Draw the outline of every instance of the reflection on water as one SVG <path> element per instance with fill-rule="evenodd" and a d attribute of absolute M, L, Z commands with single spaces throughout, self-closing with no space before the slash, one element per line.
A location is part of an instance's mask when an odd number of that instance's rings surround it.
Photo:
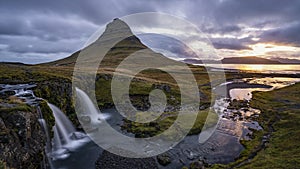
<path fill-rule="evenodd" d="M 287 64 L 273 65 L 275 64 L 205 64 L 205 66 L 210 67 L 216 68 L 231 69 L 235 69 L 245 71 L 257 72 L 262 73 L 278 73 L 289 74 L 293 74 L 300 73 L 300 65 L 294 64 L 291 65 Z"/>
<path fill-rule="evenodd" d="M 272 86 L 272 88 L 236 88 L 229 90 L 229 94 L 231 99 L 242 100 L 247 100 L 249 101 L 252 97 L 252 92 L 255 91 L 268 91 L 285 87 L 292 85 L 298 82 L 300 82 L 300 78 L 296 78 L 276 77 L 266 77 L 264 78 L 246 78 L 241 80 L 245 82 L 245 83 L 252 84 L 258 84 Z"/>
<path fill-rule="evenodd" d="M 261 88 L 251 88 L 241 89 L 237 88 L 235 89 L 231 89 L 229 92 L 230 96 L 232 100 L 236 99 L 237 100 L 250 100 L 252 97 L 252 92 L 255 91 L 266 91 L 271 89 Z"/>
<path fill-rule="evenodd" d="M 298 82 L 300 82 L 300 78 L 295 78 L 279 77 L 267 77 L 263 78 L 248 78 L 244 80 L 248 82 L 247 83 L 256 84 L 260 84 L 272 86 L 274 87 L 271 89 L 277 89 L 282 88 L 287 86 L 292 85 Z"/>

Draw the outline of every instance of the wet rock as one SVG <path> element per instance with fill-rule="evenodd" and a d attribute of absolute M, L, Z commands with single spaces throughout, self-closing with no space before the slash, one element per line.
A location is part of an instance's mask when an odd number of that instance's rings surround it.
<path fill-rule="evenodd" d="M 157 156 L 158 163 L 164 166 L 166 166 L 171 163 L 171 159 L 168 154 L 161 154 Z"/>
<path fill-rule="evenodd" d="M 157 163 L 156 162 L 154 158 L 129 158 L 116 155 L 107 151 L 104 151 L 100 156 L 97 161 L 96 164 L 96 169 L 140 169 L 158 169 Z"/>
<path fill-rule="evenodd" d="M 235 100 L 232 100 L 227 108 L 230 109 L 238 109 L 245 108 L 249 107 L 248 102 L 247 100 L 239 100 L 233 99 Z"/>
<path fill-rule="evenodd" d="M 205 166 L 207 166 L 207 162 L 206 164 L 203 160 L 197 160 L 199 161 L 195 161 L 190 164 L 189 168 L 192 169 L 205 169 Z"/>
<path fill-rule="evenodd" d="M 171 91 L 171 87 L 169 85 L 165 84 L 154 84 L 153 83 L 152 88 L 156 89 L 160 89 L 168 93 L 172 92 Z"/>
<path fill-rule="evenodd" d="M 13 91 L 2 91 L 4 92 L 0 92 L 0 97 L 1 99 L 5 99 L 9 97 L 10 96 L 16 95 L 15 94 L 15 92 Z"/>

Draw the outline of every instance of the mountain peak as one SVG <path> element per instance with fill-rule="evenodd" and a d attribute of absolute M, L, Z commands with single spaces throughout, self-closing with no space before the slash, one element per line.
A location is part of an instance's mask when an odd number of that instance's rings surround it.
<path fill-rule="evenodd" d="M 117 65 L 125 58 L 131 54 L 139 50 L 149 48 L 143 44 L 132 32 L 130 28 L 127 23 L 116 17 L 113 21 L 107 24 L 104 32 L 96 41 L 92 43 L 88 46 L 66 58 L 51 62 L 45 64 L 52 65 L 74 65 L 80 53 L 86 50 L 91 47 L 98 48 L 99 46 L 106 47 L 110 48 L 106 56 L 101 63 L 108 66 L 113 67 Z M 92 62 L 95 60 L 90 60 L 88 61 Z M 90 59 L 87 56 L 86 59 Z M 95 59 L 97 58 L 92 58 Z"/>
<path fill-rule="evenodd" d="M 106 28 L 102 35 L 100 36 L 98 40 L 108 40 L 116 38 L 124 37 L 128 37 L 133 36 L 133 34 L 130 28 L 127 23 L 126 23 L 120 19 L 119 18 L 115 18 L 114 20 L 106 25 Z"/>

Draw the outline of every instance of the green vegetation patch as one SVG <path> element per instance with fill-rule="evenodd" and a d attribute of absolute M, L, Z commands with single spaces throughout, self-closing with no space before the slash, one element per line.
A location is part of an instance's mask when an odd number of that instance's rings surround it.
<path fill-rule="evenodd" d="M 135 136 L 139 138 L 150 137 L 160 134 L 169 128 L 176 121 L 178 114 L 179 113 L 171 112 L 165 112 L 157 119 L 149 123 L 142 123 L 134 122 L 129 120 L 125 120 L 123 126 L 122 124 L 122 129 L 126 130 L 128 132 L 135 134 Z M 200 110 L 198 114 L 193 126 L 189 132 L 188 135 L 192 135 L 200 133 L 206 121 L 206 119 L 208 115 L 209 109 L 205 109 L 207 110 Z M 208 127 L 212 126 L 217 123 L 218 117 L 217 113 L 211 112 L 210 117 L 207 122 L 208 123 Z M 188 123 L 192 121 L 194 116 L 188 115 L 190 114 L 185 114 L 183 118 L 185 118 L 184 122 Z M 179 124 L 183 126 L 186 124 Z"/>

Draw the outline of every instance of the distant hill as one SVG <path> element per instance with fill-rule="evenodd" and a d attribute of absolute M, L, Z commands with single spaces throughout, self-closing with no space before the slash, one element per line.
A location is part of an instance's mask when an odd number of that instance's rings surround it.
<path fill-rule="evenodd" d="M 253 56 L 249 56 L 245 57 L 233 57 L 225 58 L 221 60 L 217 61 L 213 60 L 203 60 L 191 59 L 187 59 L 183 60 L 183 62 L 193 64 L 220 64 L 218 63 L 227 64 L 300 64 L 300 60 L 294 59 L 277 58 L 267 59 L 259 57 Z"/>
<path fill-rule="evenodd" d="M 226 64 L 284 64 L 280 62 L 280 61 L 268 59 L 262 58 L 260 57 L 251 56 L 247 57 L 235 57 L 225 58 L 221 60 L 217 61 L 213 60 L 203 60 L 191 59 L 187 59 L 183 60 L 183 62 L 193 64 L 204 64 L 202 63 L 209 64 L 221 64 L 219 63 Z"/>
<path fill-rule="evenodd" d="M 300 60 L 296 59 L 290 59 L 277 57 L 275 58 L 271 58 L 271 60 L 278 61 L 284 64 L 300 64 Z"/>
<path fill-rule="evenodd" d="M 219 61 L 211 60 L 205 60 L 191 59 L 184 59 L 183 62 L 190 64 L 215 64 L 219 63 Z"/>
<path fill-rule="evenodd" d="M 282 64 L 281 62 L 273 60 L 262 58 L 260 57 L 250 56 L 248 57 L 235 57 L 225 58 L 220 61 L 224 64 Z"/>
<path fill-rule="evenodd" d="M 29 65 L 31 64 L 27 64 L 20 62 L 0 62 L 0 64 L 4 64 L 17 65 L 21 66 L 25 65 Z"/>

